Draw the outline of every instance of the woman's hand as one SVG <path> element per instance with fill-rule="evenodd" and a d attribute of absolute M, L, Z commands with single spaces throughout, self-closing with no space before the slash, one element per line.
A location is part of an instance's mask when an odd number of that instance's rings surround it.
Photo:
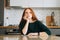
<path fill-rule="evenodd" d="M 27 17 L 25 16 L 22 18 L 27 21 L 28 21 L 32 18 L 29 16 Z"/>
<path fill-rule="evenodd" d="M 23 19 L 26 20 L 26 23 L 23 29 L 22 30 L 23 34 L 26 35 L 26 33 L 27 33 L 30 20 L 30 18 L 26 16 L 24 16 Z"/>
<path fill-rule="evenodd" d="M 43 40 L 47 40 L 49 36 L 46 32 L 40 32 L 40 36 L 39 37 Z"/>

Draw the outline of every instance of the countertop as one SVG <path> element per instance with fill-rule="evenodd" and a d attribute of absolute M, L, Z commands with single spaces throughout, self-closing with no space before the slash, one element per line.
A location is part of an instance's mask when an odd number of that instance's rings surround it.
<path fill-rule="evenodd" d="M 9 28 L 15 29 L 19 29 L 19 27 L 17 26 L 0 26 L 0 28 L 8 28 L 11 29 Z M 53 29 L 60 29 L 60 26 L 47 26 L 48 28 Z"/>
<path fill-rule="evenodd" d="M 60 40 L 60 37 L 58 36 L 54 36 L 52 35 L 47 37 L 41 36 L 43 37 L 39 36 L 29 36 L 23 35 L 25 36 L 21 35 L 0 35 L 0 40 L 56 40 Z M 47 38 L 48 39 L 46 39 L 46 38 Z"/>
<path fill-rule="evenodd" d="M 47 26 L 48 28 L 55 29 L 60 29 L 60 26 Z"/>

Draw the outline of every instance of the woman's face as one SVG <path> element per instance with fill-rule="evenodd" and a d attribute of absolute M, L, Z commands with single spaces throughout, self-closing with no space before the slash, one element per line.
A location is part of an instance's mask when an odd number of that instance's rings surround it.
<path fill-rule="evenodd" d="M 24 17 L 25 16 L 28 18 L 32 18 L 32 11 L 29 9 L 28 8 L 25 12 L 25 13 Z"/>

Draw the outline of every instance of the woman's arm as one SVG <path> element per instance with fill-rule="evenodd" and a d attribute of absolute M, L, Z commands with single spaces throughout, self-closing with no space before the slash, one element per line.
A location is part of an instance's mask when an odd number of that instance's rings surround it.
<path fill-rule="evenodd" d="M 23 29 L 22 28 L 22 32 L 25 36 L 27 33 L 29 23 L 29 21 L 27 21 Z"/>
<path fill-rule="evenodd" d="M 50 31 L 43 23 L 39 22 L 39 25 L 42 27 L 40 27 L 42 32 L 45 32 L 49 35 L 51 35 L 51 32 Z"/>
<path fill-rule="evenodd" d="M 49 29 L 43 24 L 41 27 L 42 27 L 42 31 L 48 33 L 46 34 L 51 35 L 51 33 Z"/>

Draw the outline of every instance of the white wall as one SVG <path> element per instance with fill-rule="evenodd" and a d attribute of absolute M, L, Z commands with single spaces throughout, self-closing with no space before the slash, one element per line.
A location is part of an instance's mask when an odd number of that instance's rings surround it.
<path fill-rule="evenodd" d="M 23 11 L 23 9 L 4 9 L 4 26 L 7 26 L 11 24 L 13 25 L 17 25 L 21 22 L 20 21 Z M 60 10 L 58 9 L 46 9 L 34 8 L 36 9 L 32 9 L 34 10 L 35 14 L 40 21 L 41 19 L 46 26 L 46 16 L 52 15 L 51 14 L 51 12 L 54 11 L 55 15 L 55 20 L 57 25 L 60 25 L 60 20 L 59 22 L 60 18 L 59 19 L 60 15 Z M 8 18 L 9 19 L 6 18 L 7 16 Z"/>

